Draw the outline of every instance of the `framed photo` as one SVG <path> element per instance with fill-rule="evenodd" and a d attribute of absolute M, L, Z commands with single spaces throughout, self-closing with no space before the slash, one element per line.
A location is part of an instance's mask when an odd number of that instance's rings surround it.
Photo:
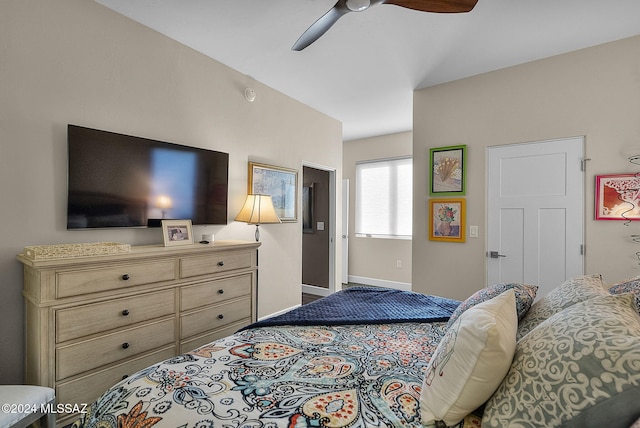
<path fill-rule="evenodd" d="M 165 246 L 186 245 L 193 244 L 192 220 L 162 220 L 162 227 L 164 243 Z"/>
<path fill-rule="evenodd" d="M 595 220 L 613 220 L 636 221 L 640 220 L 640 174 L 629 173 L 627 174 L 616 174 L 600 175 L 596 176 Z"/>
<path fill-rule="evenodd" d="M 466 145 L 453 146 L 434 148 L 430 149 L 429 159 L 430 171 L 429 177 L 430 183 L 430 196 L 461 196 L 465 195 L 466 179 Z"/>
<path fill-rule="evenodd" d="M 429 240 L 455 242 L 465 242 L 465 199 L 459 198 L 438 199 L 429 199 Z"/>
<path fill-rule="evenodd" d="M 297 190 L 298 172 L 297 170 L 256 163 L 254 162 L 249 162 L 249 184 L 248 193 L 253 194 L 262 194 L 271 196 L 275 210 L 282 222 L 297 222 Z"/>

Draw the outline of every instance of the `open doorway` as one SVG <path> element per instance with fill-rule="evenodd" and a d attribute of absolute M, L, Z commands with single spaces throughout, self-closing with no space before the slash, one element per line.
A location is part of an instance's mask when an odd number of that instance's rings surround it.
<path fill-rule="evenodd" d="M 302 213 L 301 217 L 302 237 L 302 288 L 303 296 L 320 297 L 328 295 L 335 291 L 334 259 L 335 249 L 335 193 L 335 171 L 315 165 L 303 164 L 302 185 Z"/>

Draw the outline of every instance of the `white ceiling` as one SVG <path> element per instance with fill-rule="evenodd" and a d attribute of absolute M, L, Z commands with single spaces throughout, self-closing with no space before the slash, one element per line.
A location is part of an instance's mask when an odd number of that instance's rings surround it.
<path fill-rule="evenodd" d="M 323 37 L 301 52 L 292 51 L 291 46 L 310 25 L 334 5 L 335 0 L 95 0 L 100 3 L 203 53 L 342 122 L 344 139 L 348 140 L 403 131 L 412 130 L 412 90 L 640 34 L 640 0 L 479 0 L 474 10 L 466 14 L 437 14 L 418 12 L 391 5 L 381 5 L 342 17 Z"/>

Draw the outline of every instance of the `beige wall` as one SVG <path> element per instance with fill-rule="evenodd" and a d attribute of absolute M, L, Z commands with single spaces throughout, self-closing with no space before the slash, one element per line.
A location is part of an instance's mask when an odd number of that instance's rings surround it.
<path fill-rule="evenodd" d="M 411 240 L 370 238 L 355 237 L 355 214 L 356 210 L 355 199 L 355 166 L 357 161 L 389 158 L 403 156 L 412 156 L 412 132 L 404 132 L 376 137 L 349 141 L 344 143 L 343 160 L 343 177 L 350 179 L 349 239 L 349 277 L 357 281 L 375 285 L 396 286 L 409 289 L 412 268 L 411 259 Z M 396 268 L 397 259 L 401 261 L 402 268 Z M 374 281 L 361 281 L 365 278 Z"/>
<path fill-rule="evenodd" d="M 621 222 L 593 221 L 594 175 L 621 172 L 638 172 L 640 168 L 627 162 L 627 156 L 640 153 L 640 37 L 635 37 L 417 91 L 414 95 L 414 195 L 413 290 L 462 299 L 486 284 L 485 261 L 485 150 L 489 146 L 586 135 L 586 156 L 592 160 L 587 163 L 585 214 L 586 273 L 602 273 L 606 281 L 612 282 L 640 274 L 640 265 L 636 254 L 640 246 L 631 242 L 629 234 L 640 234 L 640 224 L 625 225 Z M 427 241 L 427 161 L 429 147 L 468 144 L 467 223 L 480 225 L 480 238 L 468 238 L 465 244 Z"/>
<path fill-rule="evenodd" d="M 77 242 L 117 241 L 133 244 L 153 244 L 163 242 L 159 230 L 134 229 L 66 232 L 66 127 L 69 123 L 222 151 L 230 152 L 229 225 L 224 227 L 196 227 L 193 234 L 214 233 L 217 239 L 253 239 L 255 227 L 233 222 L 247 192 L 247 161 L 252 160 L 301 170 L 304 161 L 336 169 L 338 183 L 341 179 L 342 144 L 340 123 L 256 81 L 91 1 L 81 0 L 3 0 L 0 4 L 0 202 L 0 224 L 4 225 L 0 247 L 0 330 L 0 383 L 21 383 L 23 367 L 23 343 L 22 270 L 15 257 L 25 245 Z M 259 317 L 300 304 L 302 223 L 261 226 L 259 293 Z M 254 103 L 248 103 L 242 94 L 246 85 L 255 88 L 258 97 Z M 340 279 L 340 267 L 337 263 L 336 279 Z M 340 192 L 338 188 L 338 213 L 340 209 Z M 335 253 L 339 261 L 340 247 Z"/>

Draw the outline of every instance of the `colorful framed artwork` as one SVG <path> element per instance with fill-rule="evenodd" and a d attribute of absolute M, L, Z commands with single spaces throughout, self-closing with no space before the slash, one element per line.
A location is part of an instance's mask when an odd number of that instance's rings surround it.
<path fill-rule="evenodd" d="M 249 162 L 249 182 L 248 194 L 262 194 L 271 196 L 276 213 L 282 222 L 297 222 L 297 194 L 298 170 L 285 168 L 252 162 Z"/>
<path fill-rule="evenodd" d="M 640 174 L 628 173 L 623 174 L 616 174 L 600 175 L 596 176 L 595 220 L 612 220 L 635 221 L 640 220 Z"/>
<path fill-rule="evenodd" d="M 429 158 L 430 172 L 429 176 L 430 184 L 430 196 L 461 196 L 465 195 L 466 187 L 466 145 L 431 148 L 429 152 L 430 160 Z"/>
<path fill-rule="evenodd" d="M 465 199 L 459 198 L 448 198 L 444 199 L 436 198 L 429 200 L 429 240 L 437 241 L 458 242 L 465 242 L 465 216 L 466 214 Z"/>
<path fill-rule="evenodd" d="M 162 220 L 162 226 L 164 245 L 165 246 L 186 245 L 193 244 L 192 220 Z"/>

